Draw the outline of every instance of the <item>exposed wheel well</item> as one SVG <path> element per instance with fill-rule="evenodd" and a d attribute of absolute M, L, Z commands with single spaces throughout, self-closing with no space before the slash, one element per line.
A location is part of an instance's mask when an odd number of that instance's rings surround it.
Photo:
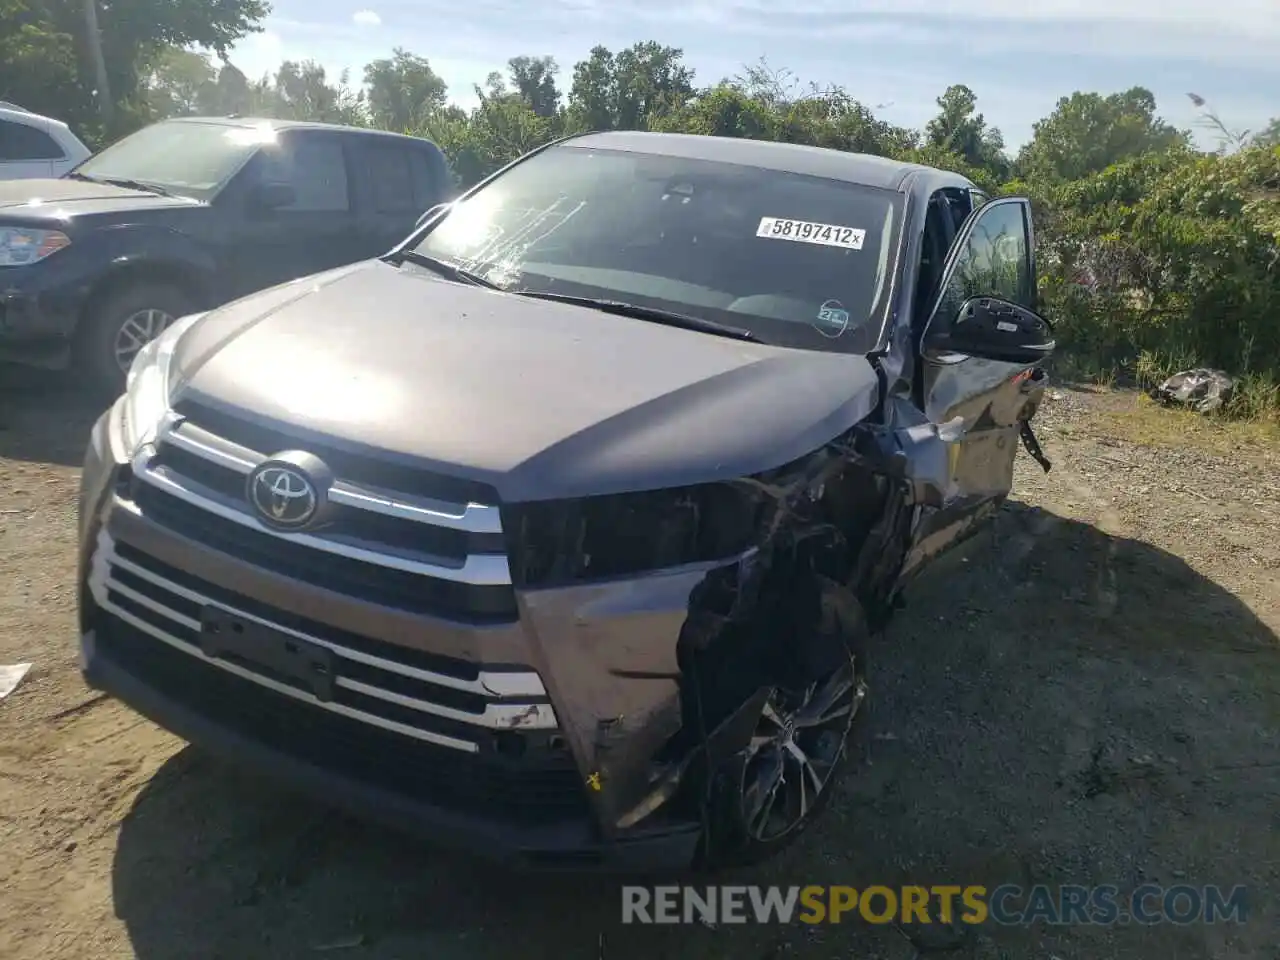
<path fill-rule="evenodd" d="M 909 544 L 910 496 L 902 484 L 862 466 L 819 458 L 813 472 L 801 471 L 762 495 L 775 498 L 776 524 L 750 560 L 715 570 L 691 593 L 689 612 L 676 648 L 681 671 L 682 730 L 668 747 L 677 754 L 694 747 L 705 732 L 727 719 L 762 686 L 780 683 L 802 684 L 828 674 L 843 646 L 883 627 L 892 605 L 891 593 Z"/>

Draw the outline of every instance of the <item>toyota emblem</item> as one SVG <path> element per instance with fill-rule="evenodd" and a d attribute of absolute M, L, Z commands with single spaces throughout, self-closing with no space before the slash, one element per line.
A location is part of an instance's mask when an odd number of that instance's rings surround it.
<path fill-rule="evenodd" d="M 326 472 L 317 459 L 308 454 L 281 454 L 258 465 L 249 475 L 247 482 L 247 498 L 260 520 L 270 526 L 282 529 L 299 530 L 315 524 L 322 511 L 327 486 L 317 474 Z"/>

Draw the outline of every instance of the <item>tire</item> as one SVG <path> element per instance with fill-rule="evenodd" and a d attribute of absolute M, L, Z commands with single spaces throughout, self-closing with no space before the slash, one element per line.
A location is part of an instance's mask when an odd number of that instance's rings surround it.
<path fill-rule="evenodd" d="M 117 288 L 91 309 L 77 335 L 75 363 L 77 370 L 93 388 L 111 396 L 119 395 L 124 390 L 128 366 L 137 350 L 175 320 L 193 311 L 191 300 L 184 291 L 171 284 L 142 281 Z"/>
<path fill-rule="evenodd" d="M 713 773 L 705 831 L 698 866 L 704 873 L 756 864 L 776 856 L 819 819 L 849 765 L 849 748 L 860 726 L 867 689 L 863 632 L 854 632 L 845 643 L 845 656 L 830 675 L 803 692 L 772 687 L 758 719 L 751 745 Z M 759 799 L 775 760 L 782 763 L 783 778 L 774 801 L 785 800 L 788 807 L 761 821 Z M 843 692 L 831 698 L 827 710 L 818 710 L 823 692 L 832 692 L 843 686 Z M 800 812 L 797 780 L 806 787 L 804 812 Z M 810 725 L 806 722 L 819 715 L 835 718 L 831 723 Z M 813 734 L 826 734 L 825 743 Z M 796 751 L 808 761 L 802 764 Z"/>

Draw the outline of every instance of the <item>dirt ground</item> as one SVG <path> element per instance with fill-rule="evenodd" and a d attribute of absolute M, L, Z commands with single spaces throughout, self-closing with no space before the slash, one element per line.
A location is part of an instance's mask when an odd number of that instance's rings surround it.
<path fill-rule="evenodd" d="M 955 884 L 1245 884 L 1250 908 L 1244 925 L 1020 927 L 917 931 L 847 921 L 838 926 L 620 927 L 618 883 L 597 878 L 516 876 L 415 844 L 278 791 L 193 751 L 117 704 L 86 691 L 75 665 L 73 555 L 77 466 L 93 411 L 65 388 L 38 388 L 0 372 L 0 664 L 33 661 L 31 673 L 0 706 L 0 958 L 345 958 L 475 960 L 494 958 L 682 958 L 900 960 L 921 956 L 1022 960 L 1280 958 L 1280 645 L 1280 443 L 1149 408 L 1130 394 L 1058 388 L 1037 423 L 1054 471 L 1047 476 L 1020 453 L 1015 498 L 996 523 L 912 590 L 906 609 L 874 647 L 870 712 L 859 760 L 821 825 L 783 858 L 734 878 L 746 883 Z"/>

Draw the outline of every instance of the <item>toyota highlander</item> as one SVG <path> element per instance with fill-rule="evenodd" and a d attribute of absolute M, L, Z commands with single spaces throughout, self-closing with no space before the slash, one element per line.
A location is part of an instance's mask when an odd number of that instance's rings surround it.
<path fill-rule="evenodd" d="M 95 425 L 85 460 L 80 506 L 80 657 L 85 680 L 191 742 L 259 768 L 327 801 L 512 864 L 652 868 L 740 863 L 772 855 L 812 822 L 851 763 L 848 745 L 866 695 L 866 641 L 900 603 L 902 588 L 937 556 L 972 533 L 1009 494 L 1018 440 L 1048 470 L 1030 428 L 1055 340 L 1038 307 L 1031 211 L 1025 198 L 989 198 L 955 172 L 793 144 L 616 131 L 565 138 L 530 153 L 431 214 L 387 255 L 273 287 L 174 323 L 137 353 L 123 394 Z"/>

